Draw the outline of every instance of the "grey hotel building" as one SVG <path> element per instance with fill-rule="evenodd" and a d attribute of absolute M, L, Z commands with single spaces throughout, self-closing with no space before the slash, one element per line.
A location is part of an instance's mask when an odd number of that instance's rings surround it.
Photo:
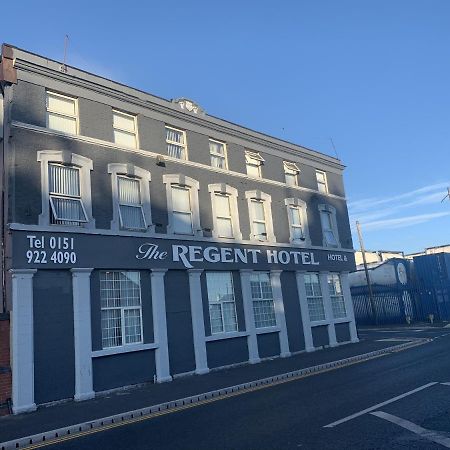
<path fill-rule="evenodd" d="M 200 374 L 239 364 L 253 364 L 267 358 L 282 357 L 358 341 L 348 279 L 355 265 L 343 180 L 343 164 L 337 159 L 209 115 L 196 102 L 185 98 L 167 100 L 8 45 L 3 45 L 0 69 L 0 134 L 2 166 L 2 327 L 4 340 L 9 337 L 9 357 L 0 374 L 11 386 L 3 390 L 0 402 L 7 402 L 14 414 L 33 410 L 39 405 L 66 399 L 85 400 L 101 392 L 137 384 L 170 382 L 174 377 Z"/>

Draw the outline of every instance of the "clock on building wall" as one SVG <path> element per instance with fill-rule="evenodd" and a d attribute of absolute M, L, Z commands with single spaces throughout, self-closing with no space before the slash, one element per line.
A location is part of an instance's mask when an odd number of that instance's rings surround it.
<path fill-rule="evenodd" d="M 397 266 L 397 270 L 398 278 L 401 284 L 406 284 L 407 282 L 407 275 L 405 266 L 403 263 L 399 263 Z"/>

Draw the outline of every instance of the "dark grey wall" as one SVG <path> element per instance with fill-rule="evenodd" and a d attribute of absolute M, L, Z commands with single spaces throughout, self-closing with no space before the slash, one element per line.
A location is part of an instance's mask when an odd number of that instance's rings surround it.
<path fill-rule="evenodd" d="M 301 314 L 298 294 L 295 273 L 293 272 L 283 272 L 281 275 L 281 282 L 286 321 L 288 336 L 289 346 L 291 353 L 305 349 Z"/>
<path fill-rule="evenodd" d="M 195 362 L 190 303 L 188 272 L 179 270 L 169 270 L 165 276 L 167 327 L 169 353 L 170 369 L 172 374 L 176 374 L 188 372 L 195 370 Z"/>
<path fill-rule="evenodd" d="M 34 366 L 35 400 L 37 404 L 73 397 L 75 380 L 74 351 L 73 318 L 72 281 L 70 271 L 38 271 L 34 276 L 33 280 Z"/>
<path fill-rule="evenodd" d="M 335 325 L 336 334 L 337 342 L 346 342 L 350 341 L 351 337 L 350 336 L 349 324 L 347 323 L 340 323 Z"/>
<path fill-rule="evenodd" d="M 249 357 L 247 345 L 247 337 L 240 337 L 238 338 L 233 338 L 216 341 L 208 342 L 206 347 L 207 351 L 208 367 L 212 368 L 224 366 L 248 361 Z"/>
<path fill-rule="evenodd" d="M 34 84 L 21 81 L 18 81 L 18 84 L 13 86 L 13 101 L 11 114 L 13 120 L 37 126 L 46 127 L 46 92 L 45 87 Z"/>
<path fill-rule="evenodd" d="M 103 104 L 86 99 L 82 98 L 78 99 L 79 123 L 79 134 L 82 135 L 107 141 L 112 142 L 114 141 L 113 130 L 113 113 L 111 107 Z"/>
<path fill-rule="evenodd" d="M 280 355 L 279 332 L 273 333 L 268 333 L 257 335 L 258 349 L 260 358 L 263 358 Z"/>
<path fill-rule="evenodd" d="M 102 391 L 124 386 L 142 383 L 151 382 L 156 372 L 155 363 L 154 350 L 147 350 L 95 358 L 93 360 L 93 381 L 94 391 Z"/>
<path fill-rule="evenodd" d="M 314 347 L 320 347 L 324 346 L 329 345 L 329 339 L 328 334 L 327 325 L 322 325 L 324 326 L 318 326 L 312 327 L 312 331 L 313 343 Z"/>

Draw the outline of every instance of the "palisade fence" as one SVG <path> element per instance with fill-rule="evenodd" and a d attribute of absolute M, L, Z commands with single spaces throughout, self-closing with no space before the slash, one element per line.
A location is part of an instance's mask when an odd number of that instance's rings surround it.
<path fill-rule="evenodd" d="M 372 307 L 367 286 L 361 286 L 351 287 L 351 291 L 355 317 L 357 325 L 392 324 L 405 324 L 410 319 L 411 323 L 425 321 L 429 322 L 432 314 L 434 322 L 450 321 L 450 281 L 446 280 L 433 287 L 426 286 L 419 283 L 409 283 L 405 285 L 372 285 L 373 297 L 373 307 Z"/>

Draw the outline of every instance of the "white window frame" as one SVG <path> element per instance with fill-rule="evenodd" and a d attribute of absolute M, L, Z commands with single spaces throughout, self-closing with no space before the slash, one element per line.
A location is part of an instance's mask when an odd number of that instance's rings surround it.
<path fill-rule="evenodd" d="M 126 147 L 129 148 L 139 148 L 139 141 L 137 121 L 137 116 L 132 114 L 126 113 L 122 111 L 113 109 L 113 116 L 116 115 L 122 116 L 133 119 L 134 125 L 134 133 L 133 133 L 128 130 L 117 127 L 114 126 L 114 118 L 113 121 L 113 130 L 116 130 L 125 134 L 132 135 L 134 136 L 134 140 L 135 144 L 131 147 Z"/>
<path fill-rule="evenodd" d="M 321 226 L 322 233 L 323 239 L 323 243 L 322 241 L 324 247 L 337 248 L 341 247 L 339 238 L 337 221 L 336 216 L 336 210 L 333 206 L 326 204 L 318 204 L 319 214 L 319 218 Z M 337 245 L 332 245 L 328 244 L 325 235 L 322 220 L 321 214 L 322 212 L 330 214 L 331 221 L 332 227 L 332 231 L 336 239 Z"/>
<path fill-rule="evenodd" d="M 311 244 L 307 215 L 307 206 L 306 202 L 300 199 L 296 198 L 286 198 L 285 202 L 289 226 L 290 237 L 289 238 L 290 242 L 299 246 L 310 246 Z M 290 208 L 294 208 L 298 208 L 300 215 L 301 225 L 304 239 L 294 239 L 294 233 L 292 219 L 290 212 Z"/>
<path fill-rule="evenodd" d="M 224 150 L 224 154 L 222 155 L 211 151 L 211 146 L 209 146 L 210 151 L 211 163 L 211 167 L 217 168 L 219 168 L 212 165 L 212 157 L 220 158 L 224 159 L 225 163 L 225 167 L 221 170 L 228 170 L 228 164 L 227 147 L 226 143 L 215 139 L 209 138 L 209 143 L 213 142 L 222 145 Z"/>
<path fill-rule="evenodd" d="M 284 170 L 285 176 L 285 181 L 288 186 L 298 186 L 298 176 L 300 172 L 300 170 L 296 164 L 292 162 L 287 161 L 283 161 Z M 287 175 L 293 175 L 295 178 L 295 183 L 293 184 L 288 183 Z"/>
<path fill-rule="evenodd" d="M 219 334 L 223 334 L 234 333 L 238 332 L 238 327 L 239 327 L 237 314 L 236 307 L 236 301 L 234 285 L 233 274 L 231 271 L 206 271 L 206 282 L 208 301 L 210 323 L 210 327 L 211 335 Z M 231 285 L 233 296 L 233 300 L 223 300 L 217 301 L 211 300 L 209 293 L 208 284 L 208 275 L 217 273 L 222 274 L 226 273 L 230 275 Z M 223 303 L 232 303 L 234 308 L 234 316 L 236 320 L 235 325 L 235 329 L 226 331 L 225 329 L 225 325 L 223 309 Z M 211 305 L 220 305 L 220 315 L 222 326 L 222 331 L 217 331 L 213 332 L 211 321 Z"/>
<path fill-rule="evenodd" d="M 188 160 L 188 151 L 187 140 L 186 131 L 167 125 L 165 125 L 166 150 L 167 157 L 168 156 L 182 161 L 184 160 Z M 169 155 L 168 150 L 168 144 L 175 145 L 179 147 L 183 147 L 184 149 L 184 153 L 185 157 L 183 158 L 176 158 Z M 182 133 L 184 137 L 184 144 L 181 144 L 177 142 L 173 141 L 167 139 L 167 135 L 166 130 L 168 129 Z"/>
<path fill-rule="evenodd" d="M 144 342 L 144 330 L 142 310 L 142 286 L 140 272 L 136 270 L 110 270 L 112 271 L 105 270 L 100 271 L 103 272 L 122 272 L 126 273 L 131 272 L 137 272 L 139 275 L 139 292 L 140 302 L 139 306 L 129 306 L 109 307 L 101 308 L 100 315 L 103 310 L 109 310 L 111 309 L 120 310 L 121 314 L 121 345 L 111 346 L 107 347 L 103 347 L 103 328 L 101 328 L 102 344 L 102 349 L 105 350 L 125 348 L 129 346 L 133 346 L 141 344 Z M 125 340 L 126 333 L 125 332 L 125 317 L 124 310 L 136 310 L 139 309 L 140 315 L 140 335 L 141 337 L 140 341 L 130 343 L 126 343 Z M 100 303 L 101 301 L 101 288 L 100 290 Z"/>
<path fill-rule="evenodd" d="M 322 286 L 320 278 L 320 273 L 305 273 L 305 283 L 306 300 L 308 311 L 308 315 L 310 322 L 314 323 L 315 322 L 322 322 L 326 320 L 326 314 L 324 293 L 322 291 Z M 306 281 L 306 276 L 316 275 L 318 280 L 318 284 L 320 292 L 320 295 L 309 296 L 306 287 L 307 282 Z M 320 303 L 322 314 L 321 318 L 311 318 L 311 312 L 312 306 Z M 318 298 L 321 300 L 317 303 Z M 309 301 L 310 298 L 313 301 Z M 315 294 L 315 292 L 312 293 Z"/>
<path fill-rule="evenodd" d="M 333 317 L 335 319 L 340 319 L 347 318 L 347 312 L 344 295 L 342 287 L 342 281 L 339 273 L 328 273 L 327 276 L 327 284 L 329 291 L 331 305 Z M 337 278 L 340 286 L 341 292 L 340 294 L 335 294 L 333 287 L 333 293 L 331 290 L 334 285 L 333 279 Z"/>
<path fill-rule="evenodd" d="M 245 194 L 247 201 L 250 223 L 250 240 L 257 241 L 276 242 L 276 238 L 274 234 L 272 214 L 271 201 L 271 196 L 258 190 L 251 191 L 247 191 Z M 254 213 L 253 211 L 252 200 L 262 201 L 264 207 L 264 211 L 266 228 L 266 239 L 262 239 L 257 235 L 253 225 L 254 223 Z"/>
<path fill-rule="evenodd" d="M 263 157 L 261 156 L 259 152 L 254 152 L 246 150 L 245 153 L 246 166 L 247 172 L 247 176 L 254 178 L 262 178 L 262 174 L 261 167 L 265 161 Z M 248 173 L 248 167 L 249 165 L 254 166 L 258 168 L 258 176 L 256 177 Z"/>
<path fill-rule="evenodd" d="M 116 163 L 112 163 L 108 165 L 108 173 L 111 174 L 113 211 L 113 218 L 111 222 L 111 229 L 115 231 L 132 231 L 140 233 L 155 233 L 155 226 L 152 221 L 150 189 L 151 176 L 150 172 L 141 168 L 130 164 Z M 119 201 L 118 182 L 118 178 L 120 175 L 139 180 L 140 188 L 141 203 L 143 212 L 144 220 L 146 224 L 146 230 L 141 230 L 129 229 L 121 227 Z"/>
<path fill-rule="evenodd" d="M 252 279 L 256 277 L 258 278 L 258 282 L 261 286 L 261 282 L 259 278 L 261 274 L 265 274 L 268 276 L 271 289 L 272 297 L 271 299 L 266 299 L 262 297 L 258 298 L 253 297 L 253 292 L 251 291 L 252 308 L 255 328 L 258 330 L 270 329 L 278 326 L 278 321 L 276 308 L 274 294 L 272 279 L 270 272 L 253 271 L 250 276 L 250 283 L 252 283 Z M 255 309 L 255 303 L 267 302 L 271 300 L 273 309 L 273 318 L 275 323 L 271 325 L 257 326 L 256 320 Z"/>
<path fill-rule="evenodd" d="M 95 229 L 95 221 L 92 215 L 91 178 L 90 172 L 93 170 L 93 164 L 91 159 L 85 157 L 68 151 L 48 150 L 37 151 L 37 161 L 41 163 L 41 190 L 42 208 L 39 217 L 39 225 L 44 226 L 50 226 L 54 228 L 66 229 L 71 228 L 77 229 L 82 228 Z M 80 181 L 80 196 L 86 215 L 87 221 L 79 226 L 56 224 L 51 224 L 50 215 L 49 172 L 49 163 L 61 164 L 75 167 L 79 169 Z"/>
<path fill-rule="evenodd" d="M 203 237 L 203 231 L 200 224 L 199 199 L 198 200 L 199 183 L 198 181 L 184 175 L 178 174 L 165 174 L 163 177 L 163 182 L 166 186 L 167 211 L 168 215 L 168 219 L 167 234 L 178 234 L 174 232 L 173 224 L 174 222 L 172 194 L 172 185 L 176 185 L 189 188 L 192 213 L 192 220 L 193 236 Z"/>
<path fill-rule="evenodd" d="M 318 191 L 319 193 L 323 193 L 324 194 L 329 192 L 328 190 L 327 173 L 321 170 L 317 170 L 317 168 L 315 172 L 316 176 L 316 179 Z M 324 183 L 320 182 L 319 182 L 317 174 L 322 174 L 324 178 Z M 324 187 L 325 191 L 321 191 L 319 185 L 325 186 Z"/>
<path fill-rule="evenodd" d="M 53 91 L 47 90 L 46 93 L 46 128 L 53 129 L 49 127 L 49 113 L 53 113 L 62 117 L 66 117 L 71 119 L 75 119 L 76 129 L 75 135 L 79 135 L 79 115 L 78 102 L 78 98 L 66 95 L 61 94 Z M 49 95 L 62 98 L 68 100 L 74 101 L 74 106 L 75 114 L 73 115 L 64 114 L 58 111 L 49 109 L 48 102 L 48 97 Z M 66 133 L 65 132 L 58 130 L 54 130 L 62 133 Z M 65 134 L 70 134 L 69 132 Z"/>
<path fill-rule="evenodd" d="M 211 201 L 213 217 L 213 227 L 212 234 L 214 238 L 228 240 L 233 239 L 242 240 L 242 234 L 240 228 L 240 224 L 237 199 L 238 197 L 238 193 L 237 189 L 222 183 L 212 184 L 207 186 L 211 197 Z M 219 228 L 217 219 L 218 217 L 216 209 L 216 194 L 228 195 L 230 207 L 233 237 L 229 238 L 219 236 L 218 230 Z"/>

